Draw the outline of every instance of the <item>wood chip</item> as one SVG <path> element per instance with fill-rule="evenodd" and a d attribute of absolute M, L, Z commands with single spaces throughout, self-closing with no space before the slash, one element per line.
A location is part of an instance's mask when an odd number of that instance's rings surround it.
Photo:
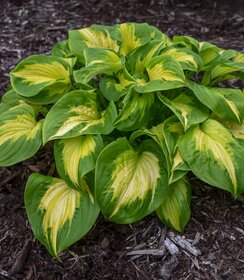
<path fill-rule="evenodd" d="M 201 235 L 198 231 L 195 235 L 194 239 L 192 243 L 193 247 L 194 246 L 199 243 L 201 236 Z"/>
<path fill-rule="evenodd" d="M 41 171 L 39 167 L 34 165 L 28 165 L 28 169 L 33 172 L 40 172 Z"/>
<path fill-rule="evenodd" d="M 186 250 L 187 251 L 191 254 L 195 256 L 197 256 L 201 255 L 201 251 L 198 249 L 196 247 L 186 240 L 182 238 L 178 235 L 174 235 L 176 236 L 170 236 L 170 239 L 175 243 L 181 247 L 181 248 Z"/>
<path fill-rule="evenodd" d="M 164 241 L 165 246 L 168 251 L 171 255 L 177 254 L 179 251 L 178 247 L 168 238 L 167 237 Z"/>
<path fill-rule="evenodd" d="M 198 260 L 195 258 L 196 259 L 192 258 L 191 259 L 193 264 L 199 271 L 200 269 L 200 268 Z"/>
<path fill-rule="evenodd" d="M 165 248 L 161 249 L 152 249 L 136 250 L 132 251 L 127 253 L 127 256 L 131 256 L 138 255 L 142 256 L 143 255 L 147 255 L 160 256 L 164 256 L 166 252 Z"/>
<path fill-rule="evenodd" d="M 154 221 L 152 222 L 151 223 L 147 228 L 142 234 L 142 237 L 145 238 L 151 229 L 154 224 Z"/>
<path fill-rule="evenodd" d="M 67 30 L 67 26 L 50 26 L 46 28 L 48 32 L 49 31 L 56 31 L 63 30 Z"/>
<path fill-rule="evenodd" d="M 0 270 L 0 276 L 6 277 L 6 279 L 10 279 L 8 276 L 8 272 L 4 270 Z M 1 278 L 0 277 L 0 279 L 1 279 Z"/>
<path fill-rule="evenodd" d="M 165 263 L 161 269 L 159 273 L 160 273 L 161 277 L 162 275 L 164 279 L 169 279 L 172 275 L 173 270 L 178 266 L 179 262 L 176 256 L 174 255 L 166 262 Z"/>
<path fill-rule="evenodd" d="M 141 243 L 132 248 L 132 247 L 129 249 L 140 250 L 143 248 L 146 248 L 147 247 L 147 243 L 143 242 L 145 243 Z"/>
<path fill-rule="evenodd" d="M 244 235 L 244 230 L 238 227 L 234 227 L 234 229 L 243 235 Z"/>
<path fill-rule="evenodd" d="M 159 244 L 163 244 L 164 241 L 167 233 L 167 230 L 164 228 L 162 228 L 161 235 L 159 240 Z"/>

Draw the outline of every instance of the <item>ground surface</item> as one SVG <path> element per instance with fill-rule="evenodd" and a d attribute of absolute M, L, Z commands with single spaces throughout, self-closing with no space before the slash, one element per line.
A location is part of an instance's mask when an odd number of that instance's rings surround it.
<path fill-rule="evenodd" d="M 52 171 L 52 157 L 48 149 L 43 149 L 36 157 L 13 167 L 0 169 L 0 279 L 43 279 L 47 280 L 66 279 L 95 279 L 171 279 L 175 280 L 192 279 L 219 279 L 239 280 L 244 279 L 244 205 L 231 198 L 227 193 L 209 188 L 193 178 L 192 218 L 184 234 L 178 235 L 166 229 L 156 218 L 152 216 L 132 225 L 123 226 L 105 222 L 101 216 L 92 231 L 87 236 L 62 254 L 62 264 L 51 258 L 44 247 L 34 238 L 27 220 L 23 203 L 24 185 L 29 174 L 33 171 L 39 171 L 44 174 Z M 53 44 L 66 37 L 68 29 L 79 28 L 95 23 L 100 24 L 110 24 L 129 21 L 147 22 L 156 26 L 169 35 L 191 35 L 199 39 L 211 41 L 225 48 L 234 48 L 243 52 L 244 31 L 243 18 L 237 8 L 226 11 L 213 4 L 207 6 L 191 1 L 191 5 L 175 5 L 173 0 L 166 6 L 162 1 L 111 0 L 63 1 L 38 1 L 15 1 L 2 1 L 0 9 L 0 95 L 5 92 L 9 82 L 8 73 L 19 60 L 31 54 L 48 52 Z M 186 248 L 181 248 L 183 242 Z"/>

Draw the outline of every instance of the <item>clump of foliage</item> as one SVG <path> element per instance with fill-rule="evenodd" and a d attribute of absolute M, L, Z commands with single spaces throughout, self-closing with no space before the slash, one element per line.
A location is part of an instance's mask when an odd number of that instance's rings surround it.
<path fill-rule="evenodd" d="M 21 61 L 10 74 L 11 88 L 3 97 L 0 107 L 0 166 L 13 165 L 34 155 L 42 145 L 52 140 L 58 178 L 33 173 L 29 178 L 25 190 L 25 204 L 29 220 L 35 235 L 47 248 L 52 255 L 58 258 L 58 254 L 83 236 L 92 228 L 101 210 L 106 219 L 123 224 L 135 222 L 153 212 L 169 227 L 178 231 L 183 231 L 190 217 L 191 188 L 187 173 L 191 171 L 201 180 L 213 186 L 226 190 L 236 197 L 244 190 L 244 174 L 243 170 L 244 148 L 244 94 L 243 89 L 223 87 L 225 80 L 243 81 L 244 55 L 234 50 L 225 50 L 207 42 L 199 42 L 191 37 L 175 36 L 172 40 L 157 29 L 147 24 L 123 23 L 111 27 L 107 26 L 95 25 L 78 30 L 70 30 L 68 39 L 54 46 L 51 55 L 33 55 Z"/>

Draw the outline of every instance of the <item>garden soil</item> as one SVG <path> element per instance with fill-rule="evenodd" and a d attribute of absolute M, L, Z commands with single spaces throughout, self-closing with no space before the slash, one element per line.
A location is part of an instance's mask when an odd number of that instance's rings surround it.
<path fill-rule="evenodd" d="M 34 237 L 27 218 L 23 202 L 24 185 L 29 175 L 33 171 L 51 175 L 55 172 L 51 144 L 44 146 L 36 156 L 12 167 L 0 169 L 0 279 L 51 280 L 88 280 L 109 279 L 114 280 L 129 279 L 163 279 L 184 280 L 189 279 L 244 280 L 244 208 L 242 202 L 234 199 L 226 192 L 212 188 L 197 180 L 194 176 L 190 177 L 193 186 L 192 217 L 184 233 L 179 234 L 168 229 L 154 216 L 149 216 L 139 222 L 129 225 L 118 225 L 105 221 L 101 216 L 89 234 L 61 254 L 61 263 L 52 258 L 44 247 Z M 225 48 L 232 48 L 243 52 L 244 33 L 243 6 L 221 6 L 221 1 L 184 1 L 129 0 L 92 0 L 82 1 L 68 0 L 64 1 L 30 0 L 6 1 L 0 0 L 0 90 L 1 96 L 7 90 L 9 83 L 9 71 L 22 59 L 31 54 L 49 53 L 52 46 L 62 39 L 66 38 L 68 29 L 81 28 L 95 23 L 108 25 L 123 22 L 146 22 L 155 26 L 170 36 L 177 35 L 190 35 L 200 40 L 206 40 Z M 241 0 L 234 3 L 241 4 Z"/>

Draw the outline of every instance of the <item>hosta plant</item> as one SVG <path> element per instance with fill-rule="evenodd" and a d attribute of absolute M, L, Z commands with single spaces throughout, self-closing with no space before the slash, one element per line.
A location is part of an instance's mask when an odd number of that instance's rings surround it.
<path fill-rule="evenodd" d="M 234 50 L 225 50 L 207 42 L 200 42 L 190 37 L 176 35 L 172 40 L 157 29 L 145 23 L 123 23 L 112 26 L 93 25 L 79 30 L 71 30 L 67 39 L 54 46 L 50 55 L 33 55 L 21 61 L 10 74 L 11 84 L 8 92 L 3 96 L 0 108 L 0 163 L 2 167 L 15 164 L 33 156 L 47 142 L 52 142 L 58 177 L 52 177 L 37 173 L 32 174 L 27 181 L 25 192 L 25 205 L 30 223 L 35 235 L 47 248 L 51 254 L 57 258 L 59 253 L 86 234 L 95 223 L 100 211 L 107 220 L 122 224 L 133 223 L 152 213 L 156 213 L 160 220 L 175 231 L 183 231 L 190 217 L 191 187 L 188 177 L 189 172 L 210 185 L 228 191 L 236 198 L 244 189 L 244 93 L 241 87 L 244 75 L 244 55 Z"/>

